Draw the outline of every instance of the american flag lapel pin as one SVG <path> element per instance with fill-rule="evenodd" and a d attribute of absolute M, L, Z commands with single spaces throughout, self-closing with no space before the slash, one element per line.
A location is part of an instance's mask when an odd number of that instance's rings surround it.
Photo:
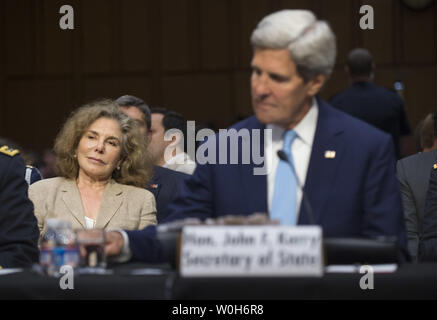
<path fill-rule="evenodd" d="M 324 156 L 325 158 L 330 159 L 334 159 L 336 156 L 336 152 L 332 150 L 326 150 Z"/>

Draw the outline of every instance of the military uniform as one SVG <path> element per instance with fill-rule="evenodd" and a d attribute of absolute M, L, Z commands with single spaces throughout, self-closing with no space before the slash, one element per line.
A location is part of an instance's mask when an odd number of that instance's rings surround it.
<path fill-rule="evenodd" d="M 26 165 L 25 178 L 25 179 L 28 184 L 29 185 L 33 184 L 33 183 L 43 179 L 42 175 L 39 170 L 35 167 L 28 165 Z"/>
<path fill-rule="evenodd" d="M 38 248 L 37 243 L 39 236 L 39 232 L 36 219 L 33 213 L 33 204 L 28 198 L 27 192 L 28 186 L 24 178 L 25 172 L 25 167 L 24 162 L 20 156 L 18 150 L 8 148 L 7 146 L 0 146 L 0 268 L 23 267 L 28 267 L 33 263 L 38 261 Z"/>

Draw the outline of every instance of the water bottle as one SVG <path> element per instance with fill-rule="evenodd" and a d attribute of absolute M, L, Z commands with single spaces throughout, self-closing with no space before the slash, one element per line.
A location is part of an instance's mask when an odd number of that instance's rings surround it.
<path fill-rule="evenodd" d="M 62 266 L 69 265 L 74 268 L 78 266 L 79 262 L 79 250 L 77 244 L 76 237 L 71 227 L 71 223 L 69 222 L 56 219 L 50 219 L 46 220 L 47 230 L 41 239 L 40 264 L 47 275 L 56 277 L 60 275 L 60 270 Z"/>
<path fill-rule="evenodd" d="M 40 264 L 44 273 L 52 276 L 54 273 L 53 255 L 53 251 L 56 246 L 56 235 L 58 227 L 60 220 L 56 219 L 47 219 L 45 223 L 47 227 L 46 233 L 42 236 L 40 244 Z"/>

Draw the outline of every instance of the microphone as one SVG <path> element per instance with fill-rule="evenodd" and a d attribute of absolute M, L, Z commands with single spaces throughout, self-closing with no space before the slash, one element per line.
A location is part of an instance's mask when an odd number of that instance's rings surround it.
<path fill-rule="evenodd" d="M 299 180 L 299 178 L 296 173 L 294 166 L 289 160 L 287 155 L 286 154 L 283 150 L 278 150 L 277 154 L 280 159 L 280 160 L 284 161 L 288 163 L 292 169 L 295 176 L 296 177 L 297 185 L 302 194 L 302 203 L 304 206 L 306 212 L 308 212 L 309 220 L 310 220 L 310 224 L 316 225 L 316 224 L 312 208 L 306 195 L 303 187 Z"/>

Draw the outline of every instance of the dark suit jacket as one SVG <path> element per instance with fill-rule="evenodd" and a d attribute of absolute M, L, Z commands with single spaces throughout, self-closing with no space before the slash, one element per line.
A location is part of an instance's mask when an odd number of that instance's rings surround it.
<path fill-rule="evenodd" d="M 392 141 L 389 135 L 335 109 L 319 99 L 319 114 L 305 186 L 305 193 L 312 207 L 314 218 L 310 217 L 305 206 L 301 206 L 298 225 L 310 224 L 313 219 L 322 226 L 325 237 L 365 237 L 394 236 L 398 238 L 401 247 L 406 251 L 406 235 L 399 186 L 395 174 L 395 158 Z M 192 177 L 183 184 L 180 195 L 171 206 L 174 212 L 166 221 L 187 217 L 196 217 L 203 218 L 227 215 L 247 215 L 257 212 L 267 212 L 267 177 L 263 175 L 252 175 L 255 165 L 253 159 L 249 164 L 212 164 L 198 165 Z M 142 232 L 135 233 L 129 232 L 130 246 L 134 259 L 147 260 L 161 257 L 152 238 L 155 231 L 147 228 Z M 233 128 L 238 129 L 247 128 L 252 135 L 252 129 L 264 129 L 265 125 L 261 124 L 254 116 L 237 123 Z M 336 155 L 334 159 L 324 157 L 326 151 L 335 151 Z M 260 149 L 263 154 L 263 137 L 261 137 Z M 239 156 L 241 161 L 241 148 L 239 148 Z M 218 159 L 220 153 L 216 151 Z M 228 149 L 228 162 L 230 153 Z"/>
<path fill-rule="evenodd" d="M 25 166 L 23 161 L 19 155 L 11 156 L 0 153 L 0 256 L 0 266 L 4 268 L 19 267 L 28 267 L 33 263 L 38 261 L 38 250 L 37 243 L 39 235 L 39 231 L 37 225 L 37 221 L 33 213 L 33 206 L 27 195 L 28 185 L 24 179 L 25 171 Z"/>
<path fill-rule="evenodd" d="M 402 135 L 409 135 L 411 131 L 406 112 L 403 102 L 400 96 L 394 92 L 366 81 L 354 82 L 348 89 L 337 94 L 328 101 L 335 107 L 388 133 L 392 136 L 395 147 L 395 151 L 398 159 L 400 156 L 400 149 L 399 140 Z"/>
<path fill-rule="evenodd" d="M 419 245 L 419 261 L 437 261 L 437 169 L 432 166 L 431 169 L 431 173 L 429 179 L 429 186 L 427 192 L 425 201 L 424 214 L 421 230 Z"/>
<path fill-rule="evenodd" d="M 421 230 L 420 230 L 424 215 L 424 208 L 426 193 L 428 189 L 429 180 L 432 166 L 436 161 L 437 157 L 437 150 L 420 153 L 407 157 L 398 161 L 397 166 L 397 176 L 400 183 L 408 239 L 408 248 L 413 261 L 417 261 L 419 241 Z"/>
<path fill-rule="evenodd" d="M 158 166 L 154 166 L 154 174 L 147 188 L 146 189 L 153 193 L 154 197 L 155 195 L 157 210 L 157 217 L 158 223 L 164 220 L 170 213 L 168 208 L 168 204 L 176 198 L 179 194 L 181 185 L 183 180 L 188 178 L 190 175 L 165 168 Z"/>

